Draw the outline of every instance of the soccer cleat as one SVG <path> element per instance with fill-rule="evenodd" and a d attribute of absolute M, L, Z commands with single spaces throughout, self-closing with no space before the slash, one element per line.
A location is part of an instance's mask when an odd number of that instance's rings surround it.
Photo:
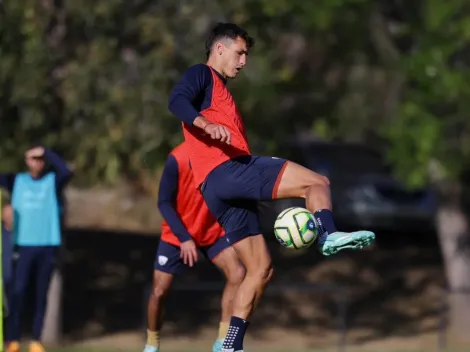
<path fill-rule="evenodd" d="M 20 346 L 19 342 L 15 341 L 11 341 L 13 342 L 7 343 L 7 345 L 6 352 L 20 352 Z"/>
<path fill-rule="evenodd" d="M 338 231 L 321 237 L 318 244 L 319 248 L 323 255 L 328 256 L 335 254 L 340 251 L 344 249 L 357 249 L 357 250 L 365 248 L 371 245 L 375 239 L 375 233 L 368 231 L 358 231 L 349 233 L 345 232 L 340 232 Z"/>
<path fill-rule="evenodd" d="M 31 342 L 29 346 L 29 352 L 45 352 L 45 348 L 42 345 L 42 344 L 36 341 L 32 342 Z"/>
<path fill-rule="evenodd" d="M 215 341 L 213 345 L 213 350 L 211 351 L 216 352 L 222 352 L 222 350 L 224 339 L 219 339 Z"/>
<path fill-rule="evenodd" d="M 157 347 L 150 345 L 145 345 L 143 352 L 158 352 L 159 349 Z"/>

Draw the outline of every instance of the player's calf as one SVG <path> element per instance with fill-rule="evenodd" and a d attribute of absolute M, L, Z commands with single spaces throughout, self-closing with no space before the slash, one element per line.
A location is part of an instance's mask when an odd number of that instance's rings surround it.
<path fill-rule="evenodd" d="M 245 333 L 248 326 L 248 321 L 258 304 L 265 289 L 273 274 L 273 269 L 271 263 L 271 258 L 262 234 L 245 238 L 233 245 L 239 257 L 246 269 L 246 275 L 239 288 L 236 297 L 227 337 L 224 342 L 222 351 L 242 351 Z"/>
<path fill-rule="evenodd" d="M 234 244 L 234 248 L 246 269 L 246 275 L 239 288 L 235 301 L 233 315 L 243 319 L 248 320 L 259 302 L 266 286 L 272 278 L 273 272 L 271 257 L 265 241 L 263 235 L 257 235 L 248 237 Z"/>
<path fill-rule="evenodd" d="M 230 319 L 233 313 L 233 308 L 236 295 L 239 287 L 245 277 L 246 272 L 244 267 L 232 246 L 224 250 L 213 259 L 213 263 L 221 270 L 225 277 L 226 282 L 222 296 L 221 305 L 221 319 L 217 338 L 213 345 L 213 352 L 220 352 L 222 348 L 224 340 L 227 334 L 229 327 Z"/>
<path fill-rule="evenodd" d="M 162 325 L 162 320 L 161 318 L 163 309 L 162 309 L 164 300 L 168 294 L 173 280 L 173 275 L 156 270 L 155 269 L 154 274 L 152 289 L 148 302 L 148 317 L 147 340 L 144 352 L 157 352 L 160 344 L 160 332 Z"/>

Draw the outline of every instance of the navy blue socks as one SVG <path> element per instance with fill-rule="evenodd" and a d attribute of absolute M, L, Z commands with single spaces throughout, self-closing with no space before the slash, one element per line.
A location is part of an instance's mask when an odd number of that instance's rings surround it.
<path fill-rule="evenodd" d="M 333 215 L 331 211 L 327 209 L 322 209 L 317 211 L 313 214 L 317 223 L 319 230 L 319 235 L 322 236 L 325 234 L 329 234 L 333 233 L 337 231 L 335 224 L 334 225 Z"/>
<path fill-rule="evenodd" d="M 246 330 L 248 326 L 248 321 L 242 319 L 234 316 L 232 316 L 230 321 L 230 325 L 226 336 L 223 345 L 222 351 L 233 351 L 235 352 L 243 350 L 243 342 Z"/>

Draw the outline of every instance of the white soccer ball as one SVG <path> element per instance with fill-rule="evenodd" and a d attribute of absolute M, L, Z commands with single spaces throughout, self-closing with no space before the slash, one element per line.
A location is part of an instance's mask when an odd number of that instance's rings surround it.
<path fill-rule="evenodd" d="M 296 250 L 309 247 L 314 243 L 318 235 L 318 229 L 317 224 L 313 215 L 311 212 L 304 208 L 298 207 L 291 207 L 281 212 L 276 219 L 274 227 L 274 232 L 277 239 L 281 245 L 287 248 Z"/>

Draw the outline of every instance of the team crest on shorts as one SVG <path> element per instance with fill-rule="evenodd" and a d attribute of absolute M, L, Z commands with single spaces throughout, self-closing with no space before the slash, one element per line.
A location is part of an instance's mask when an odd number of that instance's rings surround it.
<path fill-rule="evenodd" d="M 159 265 L 164 266 L 168 261 L 168 257 L 160 255 L 158 257 L 158 261 Z"/>

